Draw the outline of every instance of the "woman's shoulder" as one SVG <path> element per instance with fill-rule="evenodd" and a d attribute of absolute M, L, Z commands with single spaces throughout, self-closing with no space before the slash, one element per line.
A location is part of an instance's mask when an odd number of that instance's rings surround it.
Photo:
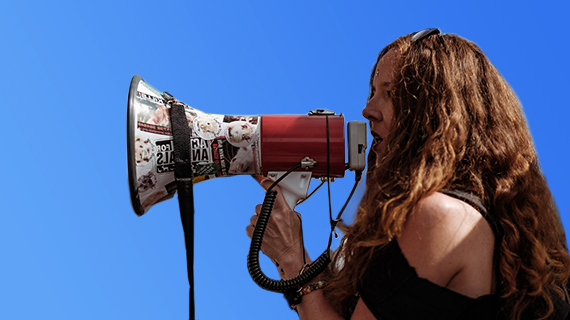
<path fill-rule="evenodd" d="M 440 286 L 445 287 L 471 297 L 476 297 L 493 292 L 492 272 L 493 274 L 493 265 L 494 235 L 487 221 L 477 210 L 465 202 L 438 192 L 425 196 L 408 216 L 401 235 L 396 239 L 409 265 L 416 269 L 418 276 L 426 279 Z"/>
<path fill-rule="evenodd" d="M 450 224 L 455 224 L 459 221 L 466 222 L 475 222 L 481 219 L 482 215 L 474 207 L 463 201 L 440 192 L 435 192 L 421 199 L 415 207 L 412 213 L 420 222 L 425 223 L 429 226 L 434 225 L 439 225 L 442 223 Z"/>
<path fill-rule="evenodd" d="M 403 241 L 416 241 L 420 240 L 427 245 L 436 245 L 433 249 L 446 250 L 450 250 L 453 246 L 462 245 L 467 238 L 475 236 L 492 236 L 493 234 L 489 225 L 480 212 L 470 205 L 463 201 L 439 192 L 435 192 L 423 198 L 417 203 L 412 212 L 408 215 L 403 232 L 399 240 L 401 246 Z"/>

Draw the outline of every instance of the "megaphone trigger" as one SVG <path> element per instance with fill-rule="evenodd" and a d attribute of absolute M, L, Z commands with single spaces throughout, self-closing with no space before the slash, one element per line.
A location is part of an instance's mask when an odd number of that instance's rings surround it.
<path fill-rule="evenodd" d="M 307 196 L 307 192 L 310 184 L 310 180 L 312 177 L 312 172 L 303 172 L 295 171 L 290 173 L 284 178 L 278 184 L 285 200 L 291 209 L 294 210 L 299 201 L 305 199 Z M 269 172 L 268 175 L 269 179 L 276 181 L 283 176 L 287 172 Z"/>

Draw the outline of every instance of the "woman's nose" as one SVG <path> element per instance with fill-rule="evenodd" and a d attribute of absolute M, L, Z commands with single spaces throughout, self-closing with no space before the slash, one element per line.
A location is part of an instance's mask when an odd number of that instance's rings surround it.
<path fill-rule="evenodd" d="M 378 109 L 374 108 L 372 103 L 369 100 L 362 112 L 363 117 L 370 121 L 380 121 L 382 120 L 382 116 Z"/>

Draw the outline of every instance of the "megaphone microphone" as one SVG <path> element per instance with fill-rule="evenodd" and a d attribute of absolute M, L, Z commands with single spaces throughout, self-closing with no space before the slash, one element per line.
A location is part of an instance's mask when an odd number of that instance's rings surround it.
<path fill-rule="evenodd" d="M 278 183 L 286 201 L 292 209 L 306 198 L 310 180 L 314 178 L 329 182 L 336 178 L 342 178 L 347 169 L 356 171 L 358 178 L 365 166 L 366 124 L 361 121 L 348 121 L 346 136 L 348 140 L 348 163 L 345 162 L 345 140 L 344 117 L 326 109 L 316 109 L 304 115 L 271 115 L 251 116 L 221 115 L 202 112 L 185 104 L 166 92 L 161 92 L 150 85 L 136 74 L 131 81 L 128 98 L 127 117 L 127 151 L 129 187 L 132 206 L 137 215 L 142 216 L 154 205 L 171 198 L 178 192 L 182 222 L 185 234 L 190 290 L 190 319 L 194 319 L 193 276 L 193 184 L 210 179 L 244 174 L 265 176 Z M 248 257 L 248 269 L 253 280 L 264 289 L 281 292 L 286 292 L 309 281 L 324 269 L 330 260 L 328 256 L 329 247 L 311 266 L 307 272 L 292 280 L 278 281 L 267 278 L 259 268 L 258 256 L 264 232 L 275 195 L 274 191 L 268 190 L 262 211 L 252 238 L 252 243 Z M 335 229 L 331 219 L 331 232 Z"/>

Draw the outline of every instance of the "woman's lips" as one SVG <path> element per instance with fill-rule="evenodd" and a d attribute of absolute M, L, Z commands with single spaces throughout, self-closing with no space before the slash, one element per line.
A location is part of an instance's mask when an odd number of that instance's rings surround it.
<path fill-rule="evenodd" d="M 383 140 L 384 139 L 377 134 L 373 132 L 372 131 L 373 141 L 371 148 L 376 151 L 379 151 L 377 150 L 376 150 L 382 142 Z"/>

